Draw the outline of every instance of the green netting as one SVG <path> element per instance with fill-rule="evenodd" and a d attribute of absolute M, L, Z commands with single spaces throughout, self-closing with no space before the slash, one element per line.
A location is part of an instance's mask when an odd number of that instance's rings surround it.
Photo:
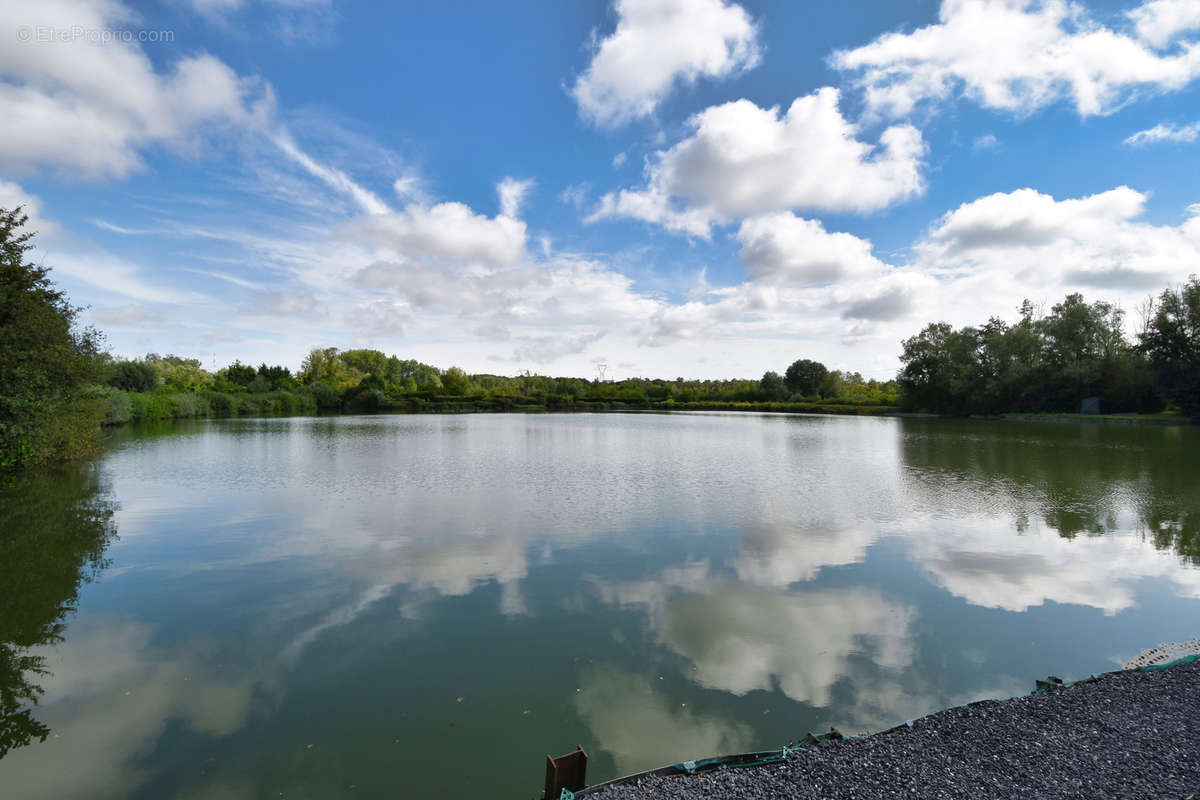
<path fill-rule="evenodd" d="M 1130 672 L 1151 671 L 1161 671 L 1177 665 L 1200 660 L 1200 652 L 1188 655 L 1163 662 L 1154 662 L 1139 666 L 1106 672 L 1073 682 L 1064 682 L 1059 678 L 1051 676 L 1044 680 L 1036 680 L 1035 693 L 1040 693 L 1083 683 L 1093 682 L 1109 676 Z"/>
<path fill-rule="evenodd" d="M 689 775 L 698 774 L 721 768 L 739 768 L 761 766 L 784 762 L 791 753 L 800 748 L 843 739 L 844 735 L 832 728 L 828 733 L 818 734 L 808 733 L 800 740 L 777 749 L 713 757 L 677 763 L 654 769 L 625 776 L 591 786 L 574 792 L 572 798 L 584 796 L 609 787 L 631 783 L 647 777 L 677 775 Z"/>

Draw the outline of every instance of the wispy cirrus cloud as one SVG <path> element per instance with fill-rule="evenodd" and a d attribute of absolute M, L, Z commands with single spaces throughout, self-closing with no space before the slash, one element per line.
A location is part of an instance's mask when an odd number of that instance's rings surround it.
<path fill-rule="evenodd" d="M 1151 128 L 1138 131 L 1125 139 L 1124 144 L 1134 147 L 1141 147 L 1161 142 L 1190 143 L 1197 141 L 1200 136 L 1200 121 L 1185 125 L 1177 125 L 1169 123 L 1159 123 Z"/>

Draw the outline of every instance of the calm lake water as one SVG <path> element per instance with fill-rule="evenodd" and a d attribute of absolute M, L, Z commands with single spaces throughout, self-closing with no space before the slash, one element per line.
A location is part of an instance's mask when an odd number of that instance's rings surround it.
<path fill-rule="evenodd" d="M 38 721 L 49 728 L 46 741 L 11 747 L 0 761 L 0 796 L 16 798 L 533 797 L 540 793 L 545 756 L 583 745 L 591 755 L 590 782 L 679 760 L 778 746 L 811 730 L 874 731 L 956 703 L 1027 693 L 1038 676 L 1074 678 L 1114 668 L 1146 647 L 1200 635 L 1200 430 L 1184 428 L 735 414 L 391 416 L 215 421 L 120 432 L 107 454 L 90 467 L 32 479 L 0 491 L 0 674 L 9 696 L 44 689 L 31 717 L 5 716 L 9 744 Z M 22 655 L 43 659 L 44 672 L 15 681 L 12 666 Z"/>

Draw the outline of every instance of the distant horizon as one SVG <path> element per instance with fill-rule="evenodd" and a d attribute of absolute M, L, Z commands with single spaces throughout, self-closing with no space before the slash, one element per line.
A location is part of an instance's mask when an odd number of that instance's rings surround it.
<path fill-rule="evenodd" d="M 878 381 L 896 377 L 902 341 L 935 320 L 961 327 L 995 316 L 1011 322 L 1024 298 L 1048 307 L 1073 292 L 1122 306 L 1132 338 L 1139 304 L 1200 270 L 1200 7 L 1192 0 L 861 2 L 833 9 L 766 0 L 599 0 L 585 4 L 475 3 L 454 7 L 356 7 L 334 0 L 185 0 L 175 3 L 1 0 L 0 105 L 10 123 L 0 130 L 0 208 L 26 204 L 42 262 L 119 358 L 172 353 L 220 368 L 234 362 L 298 365 L 313 347 L 366 348 L 468 373 L 593 378 L 601 362 L 615 379 L 751 380 L 803 357 Z"/>

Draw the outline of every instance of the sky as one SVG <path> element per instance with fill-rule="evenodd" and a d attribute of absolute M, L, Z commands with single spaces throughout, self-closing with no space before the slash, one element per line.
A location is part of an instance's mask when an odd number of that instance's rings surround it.
<path fill-rule="evenodd" d="M 36 256 L 119 357 L 172 353 L 215 365 L 268 362 L 297 368 L 312 347 L 364 347 L 470 372 L 583 376 L 693 378 L 757 377 L 804 357 L 883 380 L 896 375 L 902 341 L 933 321 L 978 325 L 993 315 L 1011 321 L 1024 298 L 1047 310 L 1071 291 L 1122 306 L 1132 336 L 1147 298 L 1200 272 L 1200 0 L 1071 3 L 1058 0 L 879 0 L 821 1 L 641 0 L 369 3 L 344 0 L 0 0 L 0 208 L 23 204 L 38 234 Z"/>

